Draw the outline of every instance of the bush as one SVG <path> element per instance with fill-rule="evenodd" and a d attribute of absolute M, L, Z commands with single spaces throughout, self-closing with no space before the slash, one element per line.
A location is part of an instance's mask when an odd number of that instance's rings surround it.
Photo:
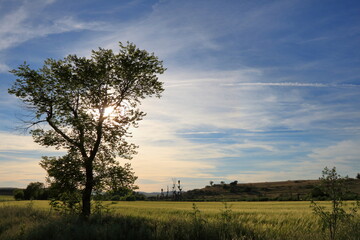
<path fill-rule="evenodd" d="M 117 195 L 115 195 L 111 197 L 111 201 L 120 201 L 121 200 L 121 196 Z"/>
<path fill-rule="evenodd" d="M 27 200 L 47 200 L 48 198 L 48 189 L 45 189 L 45 187 L 43 183 L 37 182 L 31 182 L 33 183 L 29 183 L 27 187 L 24 191 L 24 199 Z"/>
<path fill-rule="evenodd" d="M 311 197 L 314 198 L 326 197 L 326 194 L 319 188 L 321 187 L 314 187 L 311 192 Z"/>
<path fill-rule="evenodd" d="M 223 189 L 227 190 L 231 188 L 230 187 L 229 185 L 223 185 Z"/>
<path fill-rule="evenodd" d="M 15 200 L 24 200 L 24 191 L 21 189 L 17 189 L 13 191 L 15 192 L 13 193 Z"/>
<path fill-rule="evenodd" d="M 127 201 L 135 201 L 136 200 L 136 196 L 132 195 L 128 195 L 130 196 L 126 196 L 125 199 Z"/>

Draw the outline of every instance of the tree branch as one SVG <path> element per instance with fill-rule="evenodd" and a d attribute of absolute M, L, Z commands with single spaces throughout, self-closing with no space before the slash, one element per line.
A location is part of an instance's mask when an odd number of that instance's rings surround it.
<path fill-rule="evenodd" d="M 104 118 L 104 116 L 105 106 L 107 105 L 106 101 L 105 104 L 104 102 L 100 108 L 99 106 L 99 110 L 100 114 L 98 123 L 96 127 L 96 140 L 92 150 L 90 152 L 90 159 L 94 159 L 98 151 L 101 141 L 103 133 L 103 123 L 106 118 Z"/>
<path fill-rule="evenodd" d="M 75 119 L 77 120 L 77 126 L 75 126 L 79 131 L 79 143 L 76 143 L 76 145 L 80 151 L 81 155 L 86 158 L 88 158 L 88 154 L 86 152 L 84 145 L 85 140 L 84 137 L 85 133 L 84 131 L 84 127 L 79 123 L 80 121 L 79 117 L 78 112 L 79 96 L 77 96 L 76 101 L 76 106 L 74 109 L 69 102 L 66 102 L 66 104 L 73 114 Z"/>

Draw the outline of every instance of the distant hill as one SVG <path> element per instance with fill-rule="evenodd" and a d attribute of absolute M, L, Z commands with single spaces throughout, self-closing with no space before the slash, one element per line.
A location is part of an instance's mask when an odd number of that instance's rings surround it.
<path fill-rule="evenodd" d="M 216 184 L 200 189 L 196 189 L 188 191 L 184 194 L 183 198 L 187 200 L 212 201 L 219 201 L 223 200 L 230 201 L 256 201 L 279 200 L 308 200 L 312 198 L 319 200 L 326 200 L 326 195 L 319 188 L 320 180 L 294 180 L 292 181 L 266 182 L 252 183 L 244 183 L 238 184 L 236 181 L 229 184 Z M 360 199 L 360 179 L 348 179 L 346 183 L 349 191 L 346 197 L 348 199 Z"/>
<path fill-rule="evenodd" d="M 141 192 L 141 191 L 137 193 L 142 194 L 146 196 L 147 197 L 155 197 L 161 194 L 160 192 L 149 192 L 151 193 L 145 192 Z"/>

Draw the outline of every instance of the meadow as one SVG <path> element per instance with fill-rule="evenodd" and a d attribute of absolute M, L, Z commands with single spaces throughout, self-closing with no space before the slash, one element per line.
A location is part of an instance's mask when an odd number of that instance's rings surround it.
<path fill-rule="evenodd" d="M 14 197 L 9 195 L 0 195 L 0 202 L 6 201 L 10 201 L 14 200 Z"/>
<path fill-rule="evenodd" d="M 228 203 L 214 202 L 173 202 L 169 201 L 159 202 L 144 201 L 128 202 L 101 202 L 102 208 L 86 222 L 79 220 L 76 216 L 56 214 L 49 206 L 48 201 L 37 201 L 9 201 L 0 203 L 0 239 L 126 239 L 250 239 L 280 239 L 328 239 L 327 232 L 323 231 L 317 217 L 314 216 L 310 207 L 310 202 L 232 202 Z M 341 225 L 337 239 L 360 239 L 360 220 L 359 216 Z M 329 207 L 330 202 L 323 202 L 322 205 Z"/>

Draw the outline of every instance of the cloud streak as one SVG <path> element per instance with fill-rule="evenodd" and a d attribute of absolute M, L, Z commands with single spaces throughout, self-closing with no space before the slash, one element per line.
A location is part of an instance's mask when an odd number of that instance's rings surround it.
<path fill-rule="evenodd" d="M 11 11 L 6 13 L 3 13 L 0 21 L 7 24 L 2 24 L 0 28 L 0 51 L 11 48 L 35 38 L 43 37 L 52 34 L 57 34 L 74 31 L 83 30 L 98 30 L 102 29 L 103 23 L 99 22 L 85 21 L 80 21 L 71 16 L 64 16 L 60 18 L 53 17 L 50 15 L 44 15 L 44 9 L 55 1 L 46 1 L 36 0 L 34 1 L 19 1 L 22 3 Z"/>
<path fill-rule="evenodd" d="M 321 88 L 326 87 L 332 87 L 336 88 L 347 87 L 353 87 L 357 88 L 360 87 L 360 85 L 350 84 L 333 84 L 315 83 L 311 83 L 291 82 L 252 82 L 244 83 L 246 82 L 242 83 L 237 83 L 223 84 L 223 86 L 270 86 L 289 87 L 317 87 Z"/>
<path fill-rule="evenodd" d="M 10 69 L 10 67 L 5 64 L 1 63 L 0 64 L 0 73 L 7 73 Z"/>
<path fill-rule="evenodd" d="M 0 132 L 0 152 L 2 152 L 7 151 L 5 152 L 14 151 L 29 151 L 50 152 L 60 152 L 54 149 L 56 148 L 46 147 L 42 147 L 34 142 L 31 136 L 20 135 L 16 135 L 5 132 Z"/>

